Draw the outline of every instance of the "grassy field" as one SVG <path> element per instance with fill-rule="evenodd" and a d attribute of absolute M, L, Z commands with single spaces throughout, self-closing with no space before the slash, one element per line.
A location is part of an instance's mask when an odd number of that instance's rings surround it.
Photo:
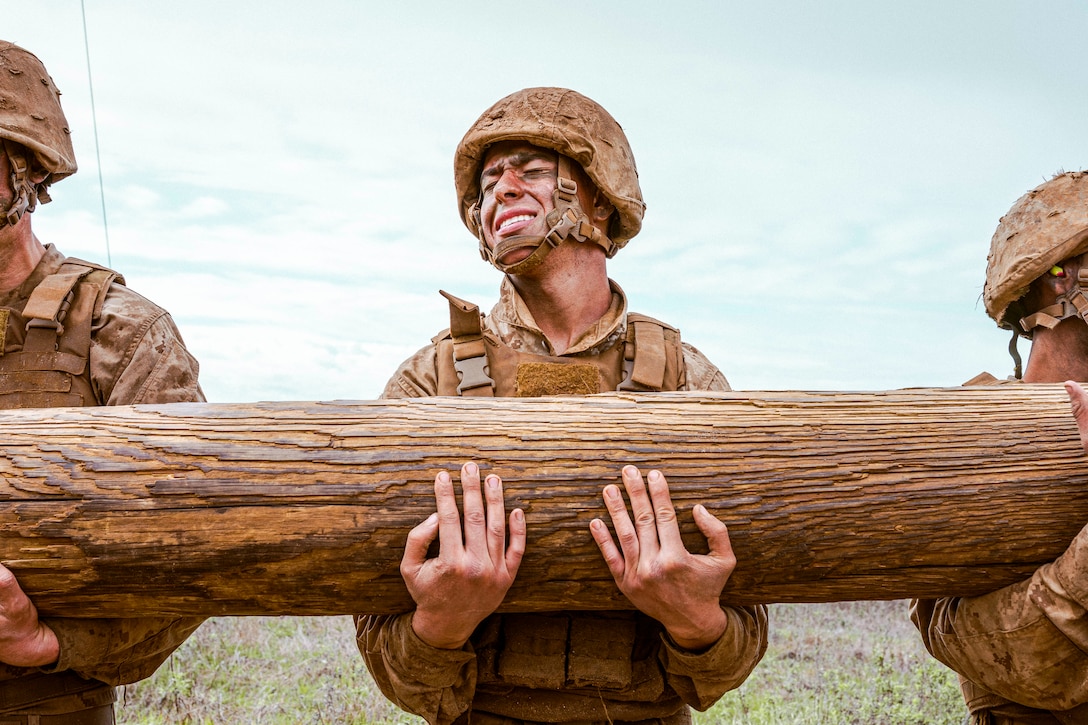
<path fill-rule="evenodd" d="M 117 707 L 118 721 L 121 725 L 269 723 L 423 723 L 389 704 L 373 685 L 354 645 L 352 621 L 347 617 L 323 618 L 218 618 L 205 623 L 150 679 L 124 689 Z M 908 618 L 905 601 L 773 606 L 771 610 L 771 636 L 768 654 L 742 688 L 728 694 L 707 713 L 696 713 L 697 724 L 723 723 L 751 725 L 890 723 L 928 725 L 961 725 L 965 712 L 953 674 L 926 654 Z"/>

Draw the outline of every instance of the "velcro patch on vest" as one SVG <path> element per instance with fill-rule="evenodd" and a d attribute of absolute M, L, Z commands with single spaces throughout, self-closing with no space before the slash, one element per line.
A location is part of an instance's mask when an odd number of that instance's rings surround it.
<path fill-rule="evenodd" d="M 566 656 L 569 623 L 568 617 L 530 614 L 517 614 L 503 616 L 505 646 L 499 655 L 498 673 L 504 683 L 543 689 L 561 689 L 566 681 Z"/>
<path fill-rule="evenodd" d="M 636 623 L 633 617 L 600 617 L 583 615 L 572 618 L 568 667 L 568 683 L 575 687 L 592 687 L 611 690 L 622 690 L 632 683 L 632 662 L 636 633 Z"/>
<path fill-rule="evenodd" d="M 7 328 L 10 312 L 10 310 L 6 308 L 0 308 L 0 355 L 4 355 L 4 350 L 6 346 L 6 336 Z"/>
<path fill-rule="evenodd" d="M 579 363 L 522 362 L 518 365 L 516 377 L 516 397 L 536 397 L 562 395 L 589 395 L 601 392 L 601 382 L 600 373 L 596 365 Z"/>

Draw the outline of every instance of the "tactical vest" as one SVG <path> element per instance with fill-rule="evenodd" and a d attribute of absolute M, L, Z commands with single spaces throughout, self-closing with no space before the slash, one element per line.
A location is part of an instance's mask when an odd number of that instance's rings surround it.
<path fill-rule="evenodd" d="M 665 684 L 657 654 L 662 628 L 660 624 L 637 612 L 597 612 L 498 614 L 488 616 L 474 634 L 471 641 L 477 657 L 477 677 L 479 686 L 520 687 L 545 690 L 588 690 L 621 695 L 624 700 L 651 702 L 661 696 Z"/>
<path fill-rule="evenodd" d="M 93 390 L 89 363 L 92 322 L 100 316 L 108 289 L 114 280 L 124 285 L 124 279 L 113 270 L 70 257 L 64 261 L 57 272 L 46 277 L 33 291 L 23 309 L 0 307 L 0 409 L 91 406 L 101 404 Z"/>
<path fill-rule="evenodd" d="M 431 340 L 437 347 L 438 396 L 531 397 L 554 395 L 584 395 L 616 390 L 639 392 L 676 391 L 687 382 L 679 331 L 653 318 L 635 313 L 628 313 L 626 334 L 607 349 L 594 354 L 571 356 L 552 356 L 523 352 L 511 348 L 483 329 L 483 318 L 477 306 L 442 291 L 450 304 L 451 327 Z"/>

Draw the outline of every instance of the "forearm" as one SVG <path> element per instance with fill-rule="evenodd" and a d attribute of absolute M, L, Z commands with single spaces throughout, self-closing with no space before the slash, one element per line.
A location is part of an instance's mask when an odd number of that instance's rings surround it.
<path fill-rule="evenodd" d="M 724 694 L 740 686 L 759 662 L 766 650 L 768 638 L 768 620 L 766 607 L 760 606 L 722 608 L 728 621 L 725 631 L 718 640 L 705 650 L 694 652 L 681 649 L 663 635 L 661 657 L 667 681 L 686 704 L 700 711 L 706 710 Z"/>
<path fill-rule="evenodd" d="M 54 666 L 41 668 L 46 671 L 73 670 L 86 677 L 97 679 L 112 685 L 128 684 L 150 676 L 158 667 L 205 620 L 193 617 L 114 619 L 43 619 L 55 633 L 59 644 L 59 654 Z"/>
<path fill-rule="evenodd" d="M 457 651 L 431 647 L 418 638 L 412 630 L 412 613 L 393 616 L 364 616 L 356 618 L 357 645 L 373 678 L 386 697 L 405 710 L 422 717 L 432 724 L 450 723 L 470 708 L 476 687 L 476 658 L 470 643 Z"/>
<path fill-rule="evenodd" d="M 1088 526 L 1057 561 L 1039 568 L 1030 579 L 979 597 L 913 601 L 910 615 L 921 633 L 925 646 L 935 657 L 971 681 L 1016 703 L 1051 710 L 1066 710 L 1088 701 L 1088 548 Z"/>

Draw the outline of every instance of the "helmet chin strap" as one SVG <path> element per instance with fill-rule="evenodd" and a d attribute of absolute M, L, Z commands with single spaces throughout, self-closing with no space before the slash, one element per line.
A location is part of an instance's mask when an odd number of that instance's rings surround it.
<path fill-rule="evenodd" d="M 7 209 L 0 211 L 0 227 L 7 225 L 14 226 L 18 223 L 23 214 L 27 212 L 33 212 L 38 202 L 39 192 L 29 178 L 29 165 L 25 156 L 20 149 L 6 139 L 3 139 L 2 146 L 9 163 L 11 185 L 14 193 L 14 197 L 11 204 Z"/>
<path fill-rule="evenodd" d="M 582 209 L 577 197 L 577 184 L 573 179 L 573 161 L 562 154 L 558 154 L 557 184 L 553 196 L 554 208 L 545 216 L 549 230 L 543 235 L 520 235 L 504 239 L 492 249 L 486 244 L 479 203 L 474 206 L 472 213 L 477 228 L 481 257 L 505 274 L 523 274 L 539 266 L 552 250 L 571 237 L 580 243 L 593 242 L 603 247 L 610 259 L 619 248 L 590 221 Z M 532 248 L 533 252 L 523 260 L 508 265 L 498 261 L 514 249 Z"/>
<path fill-rule="evenodd" d="M 1019 319 L 1019 328 L 1013 323 L 1013 334 L 1009 344 L 1009 351 L 1014 361 L 1014 374 L 1017 380 L 1022 378 L 1022 361 L 1017 349 L 1018 336 L 1024 335 L 1031 339 L 1034 328 L 1041 327 L 1052 329 L 1065 319 L 1080 317 L 1088 325 L 1088 298 L 1083 289 L 1088 286 L 1088 267 L 1082 267 L 1078 270 L 1077 279 L 1067 292 L 1057 297 L 1055 303 Z"/>
<path fill-rule="evenodd" d="M 1088 299 L 1083 288 L 1088 286 L 1088 267 L 1081 267 L 1078 272 L 1076 281 L 1067 292 L 1057 298 L 1055 303 L 1021 319 L 1019 324 L 1026 333 L 1037 327 L 1054 328 L 1062 321 L 1071 317 L 1080 316 L 1088 325 Z"/>

